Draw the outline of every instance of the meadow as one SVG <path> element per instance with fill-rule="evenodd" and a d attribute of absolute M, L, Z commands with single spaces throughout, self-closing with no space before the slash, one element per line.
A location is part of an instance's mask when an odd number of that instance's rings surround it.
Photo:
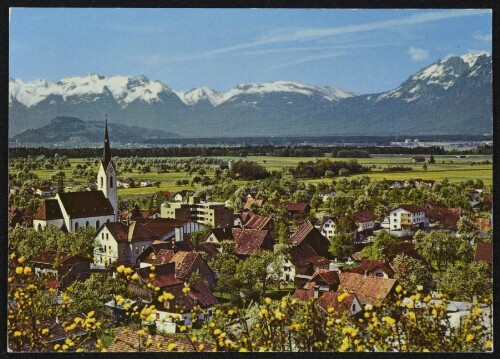
<path fill-rule="evenodd" d="M 395 180 L 414 179 L 418 178 L 437 181 L 446 178 L 451 182 L 458 182 L 470 179 L 481 179 L 487 187 L 492 185 L 493 175 L 492 156 L 469 156 L 465 158 L 459 158 L 449 155 L 435 155 L 436 164 L 427 164 L 426 171 L 422 163 L 413 164 L 411 160 L 412 155 L 373 155 L 369 158 L 354 159 L 363 165 L 372 167 L 371 172 L 364 174 L 374 180 L 390 179 Z M 184 189 L 195 189 L 196 185 L 176 185 L 176 181 L 186 179 L 190 180 L 195 174 L 190 175 L 184 171 L 177 172 L 159 173 L 154 170 L 148 173 L 128 172 L 120 173 L 118 178 L 132 177 L 137 183 L 142 180 L 160 181 L 159 187 L 120 188 L 119 193 L 123 198 L 152 194 L 159 190 L 175 192 Z M 262 165 L 270 171 L 280 171 L 294 168 L 300 162 L 314 161 L 320 158 L 310 157 L 284 157 L 262 156 L 249 156 L 244 158 L 234 157 L 218 157 L 224 160 L 239 160 L 254 161 Z M 70 159 L 71 167 L 63 170 L 66 176 L 65 184 L 72 176 L 72 172 L 77 164 L 86 164 L 86 159 Z M 412 171 L 388 172 L 383 172 L 382 169 L 390 166 L 400 166 L 411 167 Z M 37 170 L 32 171 L 41 178 L 49 178 L 58 170 Z M 322 178 L 316 179 L 303 179 L 307 183 L 331 182 L 331 179 Z M 214 176 L 214 170 L 208 169 L 206 175 L 210 177 Z M 341 158 L 331 158 L 332 161 L 346 161 L 351 159 Z M 83 183 L 83 179 L 74 177 L 75 183 Z M 97 173 L 99 167 L 92 163 L 93 170 Z M 491 162 L 488 164 L 477 164 L 487 160 Z M 362 175 L 354 175 L 348 178 L 354 178 Z M 472 166 L 470 162 L 476 162 Z"/>

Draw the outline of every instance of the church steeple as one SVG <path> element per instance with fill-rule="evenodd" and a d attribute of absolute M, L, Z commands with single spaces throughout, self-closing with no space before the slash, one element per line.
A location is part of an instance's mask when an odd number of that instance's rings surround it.
<path fill-rule="evenodd" d="M 107 115 L 106 113 L 105 122 L 105 135 L 104 140 L 103 159 L 103 163 L 106 168 L 111 160 L 111 156 L 109 140 L 107 124 Z"/>

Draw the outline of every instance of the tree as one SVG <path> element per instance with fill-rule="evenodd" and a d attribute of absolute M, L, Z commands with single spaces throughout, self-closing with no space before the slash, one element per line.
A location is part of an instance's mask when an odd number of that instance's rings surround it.
<path fill-rule="evenodd" d="M 485 296 L 492 293 L 492 280 L 491 271 L 488 264 L 484 262 L 474 263 L 448 268 L 443 274 L 438 283 L 438 290 L 444 294 L 450 299 L 455 300 L 468 301 L 472 301 L 474 295 L 479 296 Z"/>
<path fill-rule="evenodd" d="M 419 285 L 423 286 L 422 292 L 428 293 L 435 288 L 432 274 L 427 266 L 417 259 L 408 256 L 404 254 L 401 254 L 396 256 L 391 265 L 395 271 L 395 277 L 404 288 L 410 292 L 416 292 Z"/>
<path fill-rule="evenodd" d="M 197 231 L 193 231 L 190 235 L 191 235 L 190 239 L 191 241 L 195 246 L 202 242 L 211 232 L 211 226 L 207 225 L 206 226 L 206 227 L 201 230 Z"/>
<path fill-rule="evenodd" d="M 268 271 L 269 267 L 274 265 L 272 264 L 276 259 L 273 252 L 269 251 L 258 251 L 245 260 L 240 262 L 236 271 L 236 277 L 243 285 L 247 295 L 253 299 L 257 299 L 253 296 L 257 294 L 261 296 L 265 295 L 267 288 L 269 284 L 278 280 L 280 273 L 276 271 Z"/>
<path fill-rule="evenodd" d="M 435 159 L 433 154 L 430 155 L 429 163 L 431 164 L 435 164 Z"/>
<path fill-rule="evenodd" d="M 351 234 L 349 233 L 341 233 L 337 232 L 333 237 L 330 242 L 329 248 L 329 252 L 333 257 L 338 258 L 347 259 L 352 253 L 354 248 L 352 243 Z"/>
<path fill-rule="evenodd" d="M 422 253 L 425 258 L 430 261 L 436 261 L 437 268 L 441 272 L 442 266 L 446 267 L 449 263 L 453 263 L 458 259 L 457 254 L 460 243 L 457 238 L 445 231 L 432 231 L 422 236 L 421 232 L 418 236 L 414 236 L 414 240 L 415 248 Z"/>
<path fill-rule="evenodd" d="M 340 177 L 346 177 L 350 176 L 350 172 L 349 170 L 345 168 L 341 168 L 338 173 Z"/>
<path fill-rule="evenodd" d="M 426 163 L 424 163 L 422 168 L 423 168 L 424 171 L 427 171 L 428 167 Z"/>
<path fill-rule="evenodd" d="M 396 237 L 392 235 L 385 230 L 381 230 L 381 231 L 377 233 L 374 239 L 373 245 L 375 249 L 379 255 L 379 257 L 385 258 L 391 255 L 395 249 L 396 243 Z"/>

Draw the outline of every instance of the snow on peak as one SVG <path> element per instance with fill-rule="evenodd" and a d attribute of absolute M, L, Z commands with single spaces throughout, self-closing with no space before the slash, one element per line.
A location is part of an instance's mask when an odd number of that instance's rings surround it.
<path fill-rule="evenodd" d="M 199 88 L 195 88 L 188 91 L 184 93 L 178 91 L 177 94 L 182 101 L 186 104 L 190 106 L 195 104 L 203 100 L 208 100 L 214 107 L 217 106 L 224 101 L 223 94 L 216 91 L 210 88 L 206 87 Z"/>
<path fill-rule="evenodd" d="M 477 52 L 464 55 L 460 56 L 461 59 L 469 65 L 469 68 L 473 67 L 479 57 L 484 55 L 488 56 L 490 55 L 489 52 L 483 51 L 481 52 Z"/>
<path fill-rule="evenodd" d="M 51 83 L 41 79 L 34 80 L 33 82 L 26 83 L 19 79 L 10 79 L 9 83 L 10 101 L 14 98 L 21 103 L 28 107 L 34 106 L 45 99 L 49 96 L 54 95 L 62 96 L 64 102 L 69 97 L 73 96 L 77 97 L 97 95 L 107 95 L 111 94 L 118 103 L 125 107 L 130 103 L 136 100 L 141 100 L 147 102 L 163 101 L 158 97 L 161 92 L 171 92 L 170 89 L 159 81 L 151 81 L 144 75 L 136 77 L 118 76 L 107 77 L 94 73 L 87 76 L 81 77 L 66 77 L 55 83 Z"/>

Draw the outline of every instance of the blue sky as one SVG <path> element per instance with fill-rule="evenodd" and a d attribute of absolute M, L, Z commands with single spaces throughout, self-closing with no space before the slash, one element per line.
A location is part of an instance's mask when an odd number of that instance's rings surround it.
<path fill-rule="evenodd" d="M 30 81 L 40 77 L 53 82 L 69 76 L 83 76 L 93 72 L 108 76 L 117 75 L 146 75 L 152 80 L 160 80 L 175 90 L 184 91 L 194 87 L 208 86 L 217 90 L 227 90 L 241 83 L 286 80 L 326 85 L 360 93 L 370 93 L 386 91 L 396 87 L 413 73 L 437 60 L 448 56 L 480 51 L 491 51 L 491 12 L 487 10 L 404 10 L 264 9 L 97 9 L 17 8 L 10 11 L 10 76 Z"/>

